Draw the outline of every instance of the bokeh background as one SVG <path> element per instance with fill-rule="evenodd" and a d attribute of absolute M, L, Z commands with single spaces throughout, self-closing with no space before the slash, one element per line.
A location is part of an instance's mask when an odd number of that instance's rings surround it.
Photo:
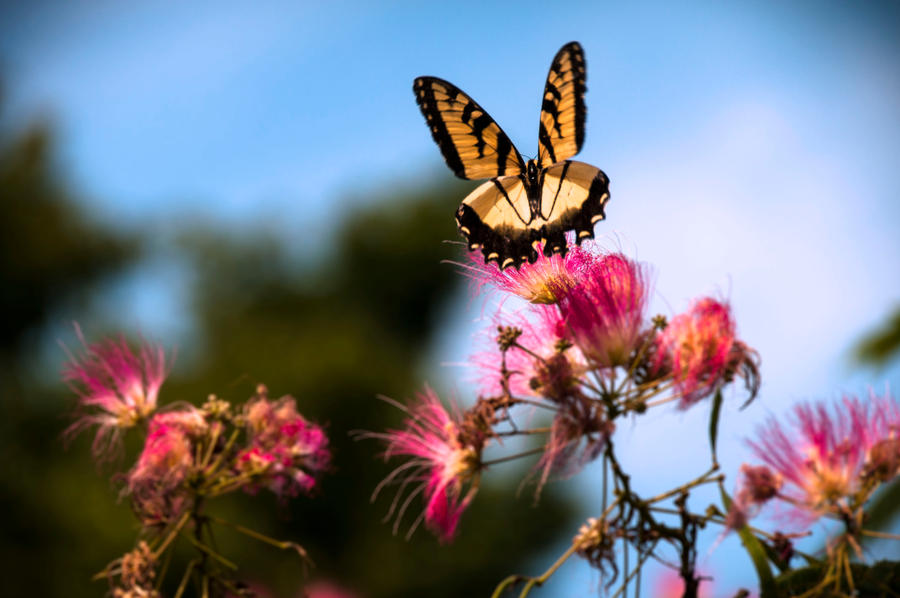
<path fill-rule="evenodd" d="M 560 45 L 575 38 L 585 47 L 588 66 L 588 129 L 581 159 L 603 168 L 612 178 L 608 220 L 596 227 L 602 243 L 654 264 L 654 311 L 672 315 L 701 293 L 717 293 L 732 300 L 741 336 L 763 355 L 762 397 L 742 412 L 734 396 L 723 412 L 720 461 L 731 475 L 749 455 L 742 439 L 768 416 L 780 417 L 794 402 L 897 387 L 900 371 L 892 358 L 900 311 L 900 11 L 895 3 L 646 3 L 639 7 L 534 3 L 280 3 L 48 2 L 4 3 L 0 9 L 0 271 L 2 282 L 0 354 L 0 551 L 2 596 L 90 596 L 105 590 L 89 576 L 132 545 L 135 527 L 106 471 L 98 472 L 88 458 L 88 437 L 65 449 L 60 439 L 74 399 L 59 380 L 64 345 L 74 346 L 73 320 L 92 338 L 120 331 L 157 340 L 178 353 L 162 399 L 202 401 L 208 393 L 243 401 L 261 381 L 276 395 L 293 394 L 306 415 L 329 426 L 337 464 L 318 496 L 282 505 L 266 495 L 225 500 L 222 513 L 272 534 L 302 541 L 317 564 L 310 576 L 336 580 L 365 596 L 485 596 L 509 572 L 539 573 L 563 550 L 581 521 L 599 510 L 597 469 L 552 485 L 535 507 L 530 491 L 517 492 L 523 468 L 496 468 L 463 521 L 457 543 L 443 547 L 422 530 L 409 542 L 381 522 L 390 498 L 369 504 L 369 494 L 390 468 L 375 458 L 376 445 L 350 441 L 348 431 L 398 425 L 400 414 L 374 396 L 410 397 L 425 381 L 465 404 L 475 393 L 463 364 L 493 307 L 476 298 L 448 260 L 461 260 L 452 212 L 473 184 L 456 181 L 445 167 L 414 103 L 411 80 L 424 73 L 449 79 L 480 101 L 526 155 L 534 154 L 540 95 L 550 60 Z M 660 410 L 619 428 L 616 438 L 640 490 L 662 491 L 706 467 L 706 406 L 686 412 Z M 242 574 L 283 597 L 297 596 L 307 578 L 292 556 L 225 536 L 223 551 L 242 564 Z M 715 578 L 713 596 L 753 586 L 753 573 L 734 536 L 718 540 L 715 529 L 704 536 L 702 567 Z M 603 585 L 586 563 L 571 561 L 536 596 L 591 596 Z M 871 544 L 872 556 L 900 556 L 896 544 Z M 643 592 L 649 596 L 658 570 L 648 566 Z M 822 546 L 822 528 L 806 547 Z M 698 511 L 715 497 L 696 497 Z"/>

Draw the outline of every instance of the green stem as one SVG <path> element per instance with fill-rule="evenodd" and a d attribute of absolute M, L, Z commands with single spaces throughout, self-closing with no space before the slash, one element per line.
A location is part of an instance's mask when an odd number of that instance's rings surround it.
<path fill-rule="evenodd" d="M 153 553 L 154 559 L 158 559 L 178 534 L 190 518 L 192 512 L 186 511 L 178 521 L 161 544 Z"/>
<path fill-rule="evenodd" d="M 298 544 L 288 541 L 280 541 L 253 530 L 240 525 L 209 514 L 208 519 L 217 523 L 228 526 L 243 534 L 262 542 L 269 544 L 283 550 L 293 550 L 306 562 L 313 563 L 304 548 Z"/>
<path fill-rule="evenodd" d="M 155 587 L 158 592 L 161 588 L 162 584 L 168 570 L 172 558 L 173 552 L 167 552 L 161 568 L 160 569 Z"/>
<path fill-rule="evenodd" d="M 509 587 L 513 585 L 522 579 L 522 577 L 514 574 L 509 576 L 502 581 L 495 589 L 490 598 L 500 598 L 501 594 Z"/>
<path fill-rule="evenodd" d="M 184 536 L 200 551 L 218 561 L 222 564 L 230 569 L 235 570 L 238 568 L 235 564 L 216 552 L 211 548 L 206 545 L 199 539 L 189 535 Z"/>
<path fill-rule="evenodd" d="M 616 598 L 619 596 L 623 596 L 627 590 L 627 585 L 633 578 L 639 574 L 644 563 L 652 554 L 652 552 L 655 548 L 655 543 L 649 551 L 645 553 L 639 558 L 634 570 L 626 576 L 622 586 L 610 598 Z"/>
<path fill-rule="evenodd" d="M 868 536 L 880 538 L 889 539 L 900 540 L 900 535 L 885 532 L 881 532 L 873 530 L 862 529 L 860 530 L 861 534 Z"/>
<path fill-rule="evenodd" d="M 198 565 L 199 561 L 196 559 L 194 559 L 189 562 L 184 574 L 180 582 L 176 592 L 173 598 L 181 598 L 186 588 L 187 583 L 194 568 Z"/>
<path fill-rule="evenodd" d="M 541 576 L 534 578 L 530 578 L 520 594 L 519 598 L 525 598 L 534 587 L 539 587 L 545 583 L 578 549 L 577 545 L 574 542 Z"/>
<path fill-rule="evenodd" d="M 236 429 L 229 438 L 224 448 L 218 455 L 215 462 L 210 466 L 204 472 L 207 477 L 212 477 L 212 474 L 218 469 L 225 457 L 230 451 L 240 434 L 240 430 Z"/>

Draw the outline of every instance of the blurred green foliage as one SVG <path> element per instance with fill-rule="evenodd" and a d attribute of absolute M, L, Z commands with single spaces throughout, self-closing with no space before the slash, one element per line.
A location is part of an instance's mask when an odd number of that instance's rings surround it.
<path fill-rule="evenodd" d="M 900 353 L 900 306 L 886 320 L 883 324 L 865 336 L 858 344 L 855 349 L 855 358 L 858 363 L 878 367 L 883 367 Z"/>
<path fill-rule="evenodd" d="M 194 223 L 179 223 L 165 249 L 193 272 L 187 279 L 192 336 L 180 353 L 178 366 L 161 391 L 161 403 L 184 400 L 200 404 L 210 392 L 236 402 L 250 397 L 257 382 L 267 384 L 273 397 L 291 393 L 306 416 L 326 425 L 333 445 L 334 471 L 324 479 L 318 496 L 281 503 L 268 494 L 231 496 L 221 503 L 216 513 L 275 537 L 302 542 L 317 566 L 306 577 L 295 554 L 284 553 L 223 528 L 217 540 L 221 552 L 241 565 L 240 577 L 281 596 L 298 596 L 305 580 L 325 576 L 372 598 L 489 595 L 494 585 L 508 573 L 529 571 L 528 563 L 563 532 L 577 528 L 571 504 L 550 488 L 536 507 L 528 490 L 517 495 L 517 482 L 485 486 L 463 519 L 458 540 L 443 547 L 423 529 L 407 541 L 381 521 L 393 497 L 389 491 L 374 504 L 368 500 L 375 486 L 393 467 L 376 458 L 380 448 L 375 441 L 354 442 L 347 433 L 353 430 L 380 430 L 401 425 L 402 412 L 375 398 L 378 393 L 404 399 L 420 389 L 422 360 L 447 301 L 460 296 L 461 276 L 440 260 L 453 257 L 453 246 L 441 241 L 457 237 L 452 215 L 463 189 L 456 186 L 384 197 L 351 215 L 333 239 L 335 250 L 326 264 L 302 264 L 291 258 L 277 238 L 262 231 L 234 238 L 229 232 Z M 104 582 L 90 582 L 90 576 L 133 546 L 137 528 L 107 468 L 99 472 L 90 460 L 87 433 L 65 451 L 60 438 L 75 400 L 42 355 L 40 341 L 55 325 L 62 306 L 87 306 L 103 286 L 147 260 L 159 242 L 124 237 L 91 222 L 55 171 L 51 130 L 39 126 L 0 142 L 0 227 L 3 324 L 0 330 L 0 432 L 2 535 L 0 596 L 96 596 L 105 593 Z M 84 332 L 95 341 L 111 325 L 100 318 Z M 401 529 L 404 533 L 421 508 L 415 505 Z M 130 459 L 139 447 L 132 442 L 127 448 Z M 170 577 L 177 581 L 177 562 Z"/>
<path fill-rule="evenodd" d="M 900 585 L 900 566 L 897 562 L 880 561 L 870 565 L 855 563 L 851 564 L 854 596 L 861 598 L 881 598 L 898 596 L 897 589 Z M 777 597 L 785 597 L 798 596 L 817 587 L 826 575 L 826 565 L 817 565 L 794 569 L 781 575 L 777 580 Z M 839 598 L 851 593 L 845 578 L 840 585 L 840 591 L 831 591 L 835 588 L 822 590 L 815 594 L 819 598 Z"/>

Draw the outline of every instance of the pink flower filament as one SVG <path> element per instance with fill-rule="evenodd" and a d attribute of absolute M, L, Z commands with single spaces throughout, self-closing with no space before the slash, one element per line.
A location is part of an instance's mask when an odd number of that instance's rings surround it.
<path fill-rule="evenodd" d="M 682 407 L 691 405 L 715 392 L 724 383 L 735 341 L 735 325 L 728 304 L 708 297 L 695 300 L 688 312 L 675 316 L 657 338 L 657 369 L 665 362 L 670 368 L 681 399 Z"/>
<path fill-rule="evenodd" d="M 846 508 L 853 509 L 862 505 L 876 486 L 868 482 L 872 471 L 881 470 L 880 449 L 886 440 L 897 438 L 900 431 L 900 407 L 890 395 L 879 397 L 873 393 L 867 403 L 855 397 L 847 397 L 829 407 L 824 403 L 796 405 L 788 429 L 773 418 L 758 431 L 757 439 L 749 443 L 756 456 L 784 480 L 784 488 L 778 495 L 793 504 L 792 513 L 798 521 L 809 522 L 828 512 L 836 513 Z M 896 467 L 890 474 L 897 475 Z M 883 481 L 886 477 L 882 476 L 877 481 Z"/>
<path fill-rule="evenodd" d="M 626 365 L 640 338 L 641 329 L 648 292 L 647 274 L 644 267 L 619 253 L 597 256 L 583 251 L 578 257 L 582 273 L 576 286 L 568 291 L 558 304 L 561 313 L 575 343 L 590 360 L 600 367 L 612 367 Z"/>
<path fill-rule="evenodd" d="M 426 506 L 422 516 L 426 525 L 444 542 L 452 541 L 461 515 L 474 496 L 481 467 L 480 455 L 483 448 L 483 440 L 468 443 L 460 419 L 450 414 L 433 391 L 428 388 L 417 396 L 418 402 L 407 409 L 408 416 L 404 429 L 376 435 L 388 444 L 384 452 L 385 460 L 395 456 L 407 456 L 413 458 L 392 472 L 376 489 L 375 495 L 386 485 L 400 479 L 400 490 L 391 509 L 392 514 L 408 484 L 419 483 L 418 487 L 407 497 L 397 514 L 397 526 L 415 494 L 424 493 Z M 471 483 L 469 491 L 464 495 L 464 485 Z M 415 523 L 409 533 L 416 528 Z"/>
<path fill-rule="evenodd" d="M 83 353 L 78 356 L 71 356 L 63 372 L 64 379 L 69 382 L 79 396 L 79 405 L 82 415 L 67 430 L 67 435 L 73 435 L 90 426 L 97 425 L 98 429 L 94 442 L 94 456 L 99 456 L 118 442 L 120 431 L 132 427 L 152 414 L 156 409 L 159 390 L 166 376 L 165 356 L 161 347 L 144 342 L 135 354 L 123 338 L 85 346 Z"/>

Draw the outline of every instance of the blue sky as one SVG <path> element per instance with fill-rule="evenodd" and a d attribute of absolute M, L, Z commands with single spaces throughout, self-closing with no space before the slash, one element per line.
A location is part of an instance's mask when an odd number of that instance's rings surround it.
<path fill-rule="evenodd" d="M 741 440 L 768 414 L 780 414 L 794 402 L 898 384 L 898 371 L 860 372 L 848 366 L 848 349 L 863 332 L 882 321 L 900 301 L 900 176 L 900 11 L 895 4 L 763 3 L 647 3 L 640 6 L 444 3 L 186 3 L 96 1 L 0 7 L 0 65 L 4 86 L 4 127 L 19 127 L 39 116 L 53 119 L 61 134 L 61 166 L 99 217 L 113 226 L 162 230 L 175 218 L 191 214 L 239 228 L 253 222 L 277 227 L 301 251 L 320 245 L 348 211 L 395 184 L 451 180 L 413 102 L 412 78 L 429 73 L 450 80 L 478 100 L 505 129 L 524 155 L 535 153 L 540 93 L 550 60 L 561 44 L 576 38 L 585 48 L 588 67 L 588 129 L 581 159 L 601 167 L 611 178 L 612 199 L 597 235 L 655 266 L 655 310 L 672 315 L 701 293 L 720 293 L 732 299 L 742 337 L 762 353 L 764 385 L 761 399 L 745 412 L 727 411 L 722 431 L 722 464 L 734 471 L 747 454 Z M 635 468 L 648 475 L 647 488 L 680 481 L 694 471 L 683 467 L 704 455 L 703 412 L 653 414 L 621 434 Z M 428 356 L 434 364 L 460 362 L 467 355 L 480 311 L 463 300 L 446 315 L 447 326 Z M 165 293 L 122 294 L 117 297 L 148 327 L 168 324 L 174 300 Z M 720 576 L 723 590 L 751 576 L 731 538 L 708 557 L 708 570 Z M 598 581 L 580 564 L 562 569 L 559 585 L 542 594 L 591 595 Z M 453 367 L 429 373 L 468 392 Z M 592 471 L 572 484 L 587 489 L 597 482 Z"/>

